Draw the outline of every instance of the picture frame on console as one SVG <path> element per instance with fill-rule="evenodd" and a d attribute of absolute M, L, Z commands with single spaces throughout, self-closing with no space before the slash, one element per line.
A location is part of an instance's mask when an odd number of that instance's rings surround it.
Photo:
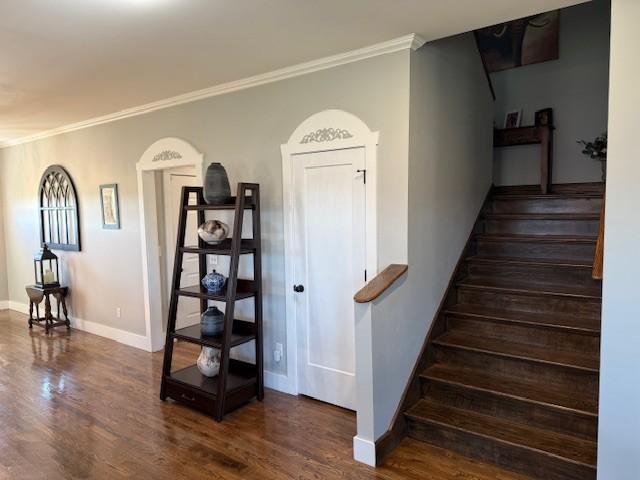
<path fill-rule="evenodd" d="M 518 128 L 521 126 L 522 114 L 523 113 L 522 109 L 517 109 L 519 110 L 515 110 L 507 112 L 505 116 L 504 127 L 505 129 L 514 128 Z"/>
<path fill-rule="evenodd" d="M 545 108 L 535 112 L 535 126 L 553 126 L 553 108 Z"/>

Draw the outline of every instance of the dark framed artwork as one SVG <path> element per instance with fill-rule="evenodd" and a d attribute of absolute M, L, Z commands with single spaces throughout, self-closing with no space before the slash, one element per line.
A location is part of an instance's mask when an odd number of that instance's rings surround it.
<path fill-rule="evenodd" d="M 105 185 L 100 185 L 100 191 L 101 205 L 103 229 L 120 229 L 120 218 L 119 207 L 118 188 L 117 184 L 109 184 Z"/>
<path fill-rule="evenodd" d="M 545 108 L 535 112 L 535 126 L 553 126 L 553 108 Z"/>
<path fill-rule="evenodd" d="M 522 113 L 522 109 L 518 110 L 514 110 L 506 113 L 505 118 L 504 127 L 505 129 L 514 128 L 519 128 L 521 125 Z"/>
<path fill-rule="evenodd" d="M 40 224 L 40 237 L 42 246 L 47 245 L 50 250 L 81 251 L 81 242 L 78 201 L 74 183 L 65 169 L 59 165 L 51 165 L 46 170 L 41 179 L 38 192 Z"/>
<path fill-rule="evenodd" d="M 522 66 L 559 59 L 559 24 L 560 10 L 556 10 L 485 28 L 476 31 L 476 37 L 482 57 L 489 72 L 494 72 Z"/>

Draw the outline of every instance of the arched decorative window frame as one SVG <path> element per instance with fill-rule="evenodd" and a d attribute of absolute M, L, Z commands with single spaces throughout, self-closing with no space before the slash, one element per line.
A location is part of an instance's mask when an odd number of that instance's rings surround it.
<path fill-rule="evenodd" d="M 41 178 L 38 189 L 39 220 L 41 245 L 47 245 L 51 250 L 81 251 L 81 233 L 79 213 L 79 206 L 77 192 L 71 177 L 65 169 L 59 165 L 51 165 L 46 169 Z M 44 220 L 45 208 L 43 202 L 44 189 L 46 180 L 52 173 L 60 175 L 66 180 L 69 186 L 73 200 L 73 205 L 70 207 L 61 207 L 72 210 L 72 217 L 75 222 L 76 236 L 76 243 L 57 243 L 45 241 L 45 218 Z"/>

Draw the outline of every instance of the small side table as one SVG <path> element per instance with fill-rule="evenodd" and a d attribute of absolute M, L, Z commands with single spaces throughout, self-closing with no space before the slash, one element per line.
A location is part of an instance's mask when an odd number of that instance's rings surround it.
<path fill-rule="evenodd" d="M 68 287 L 61 286 L 55 287 L 40 287 L 34 285 L 25 287 L 30 300 L 28 325 L 30 329 L 34 324 L 44 328 L 47 334 L 51 328 L 61 326 L 66 326 L 68 330 L 70 327 L 66 303 L 66 298 L 68 291 Z M 54 297 L 57 303 L 57 316 L 54 317 L 51 310 L 51 305 L 50 296 Z M 45 306 L 44 317 L 40 317 L 39 305 L 44 298 Z M 61 305 L 65 320 L 60 320 L 60 311 Z M 34 306 L 36 311 L 36 318 L 33 317 Z"/>

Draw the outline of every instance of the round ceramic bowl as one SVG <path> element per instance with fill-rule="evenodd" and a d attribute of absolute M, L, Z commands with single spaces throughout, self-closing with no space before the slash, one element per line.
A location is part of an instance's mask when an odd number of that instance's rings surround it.
<path fill-rule="evenodd" d="M 214 245 L 218 244 L 227 238 L 229 230 L 228 225 L 218 220 L 208 220 L 198 227 L 198 236 L 206 243 Z"/>

